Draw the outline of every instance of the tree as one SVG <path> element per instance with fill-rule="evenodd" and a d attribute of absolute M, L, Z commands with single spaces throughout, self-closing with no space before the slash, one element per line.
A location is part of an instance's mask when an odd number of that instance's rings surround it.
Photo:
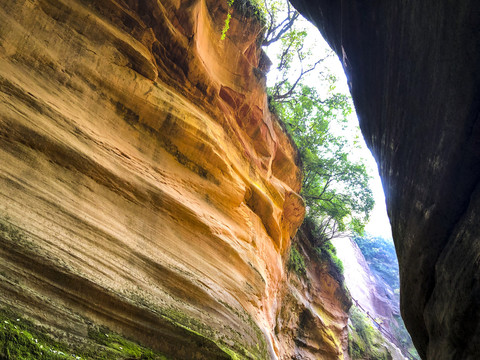
<path fill-rule="evenodd" d="M 266 14 L 268 24 L 267 26 L 262 45 L 267 47 L 281 39 L 292 27 L 294 25 L 300 14 L 291 6 L 290 2 L 278 1 L 279 0 L 270 1 L 264 0 L 263 7 Z M 283 13 L 283 20 L 279 21 L 278 16 Z"/>
<path fill-rule="evenodd" d="M 267 22 L 264 39 L 262 45 L 265 49 L 270 49 L 273 47 L 281 49 L 277 56 L 278 61 L 277 66 L 277 73 L 278 77 L 275 81 L 275 85 L 271 88 L 270 95 L 274 101 L 279 102 L 289 101 L 292 97 L 294 91 L 308 73 L 314 72 L 321 63 L 328 57 L 333 56 L 333 52 L 320 56 L 304 41 L 307 39 L 307 31 L 304 25 L 306 20 L 300 17 L 299 13 L 290 5 L 289 1 L 281 0 L 264 0 L 263 9 Z"/>
<path fill-rule="evenodd" d="M 326 98 L 322 99 L 315 88 L 301 84 L 297 91 L 293 91 L 291 101 L 279 102 L 275 103 L 274 107 L 279 116 L 285 123 L 287 129 L 297 146 L 302 160 L 304 176 L 301 193 L 307 205 L 307 216 L 313 220 L 316 225 L 317 236 L 322 243 L 338 235 L 350 230 L 357 233 L 362 233 L 364 225 L 374 204 L 372 193 L 368 185 L 369 176 L 365 166 L 361 161 L 352 160 L 348 154 L 356 147 L 347 141 L 345 137 L 334 134 L 331 128 L 333 124 L 341 124 L 351 112 L 350 100 L 343 94 L 329 93 Z"/>
<path fill-rule="evenodd" d="M 333 55 L 333 51 L 320 55 L 312 50 L 313 44 L 308 41 L 308 32 L 306 23 L 286 0 L 264 0 L 264 6 L 267 22 L 263 44 L 266 51 L 276 57 L 276 76 L 274 84 L 268 89 L 271 106 L 285 124 L 299 150 L 303 164 L 304 175 L 301 194 L 305 200 L 307 207 L 307 215 L 316 228 L 316 236 L 321 244 L 340 234 L 350 231 L 361 233 L 374 203 L 372 193 L 368 185 L 369 178 L 365 165 L 359 160 L 354 160 L 349 154 L 355 150 L 355 145 L 333 130 L 344 125 L 352 111 L 350 99 L 346 95 L 335 93 L 336 78 L 324 67 L 324 60 Z M 321 86 L 311 86 L 306 83 L 306 75 L 320 79 Z"/>

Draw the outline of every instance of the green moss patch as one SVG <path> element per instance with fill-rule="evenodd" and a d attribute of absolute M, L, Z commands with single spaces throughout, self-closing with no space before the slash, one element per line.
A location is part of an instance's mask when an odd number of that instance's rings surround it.
<path fill-rule="evenodd" d="M 59 341 L 48 335 L 49 331 L 42 327 L 38 326 L 18 315 L 5 309 L 0 309 L 0 359 L 31 360 L 89 359 L 100 360 L 115 359 L 148 360 L 168 360 L 166 356 L 128 340 L 104 327 L 97 328 L 93 326 L 88 333 L 88 340 L 83 343 L 69 344 Z"/>
<path fill-rule="evenodd" d="M 289 259 L 287 263 L 287 268 L 291 271 L 295 273 L 300 276 L 305 276 L 306 274 L 306 267 L 305 260 L 303 256 L 298 250 L 294 244 L 291 249 Z"/>
<path fill-rule="evenodd" d="M 352 360 L 359 359 L 391 360 L 392 356 L 388 350 L 384 345 L 384 340 L 379 331 L 374 328 L 368 318 L 357 307 L 352 306 L 350 313 L 350 317 L 351 323 L 349 327 L 348 346 L 349 354 Z"/>

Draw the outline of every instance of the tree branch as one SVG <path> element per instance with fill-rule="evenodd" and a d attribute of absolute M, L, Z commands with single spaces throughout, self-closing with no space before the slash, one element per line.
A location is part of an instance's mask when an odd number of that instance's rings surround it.
<path fill-rule="evenodd" d="M 297 79 L 291 87 L 286 93 L 279 95 L 271 95 L 273 96 L 273 100 L 277 101 L 281 101 L 284 100 L 292 95 L 295 88 L 297 86 L 304 75 L 314 70 L 318 64 L 319 64 L 327 58 L 321 58 L 311 67 L 308 69 L 304 71 L 302 66 L 302 68 L 301 73 Z"/>

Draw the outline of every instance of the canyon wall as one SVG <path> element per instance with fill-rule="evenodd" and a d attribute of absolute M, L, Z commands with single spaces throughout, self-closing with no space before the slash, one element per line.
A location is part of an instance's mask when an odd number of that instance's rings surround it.
<path fill-rule="evenodd" d="M 425 359 L 478 359 L 480 355 L 480 236 L 478 224 L 480 209 L 480 82 L 478 67 L 480 63 L 480 9 L 476 1 L 405 1 L 401 0 L 368 2 L 353 0 L 332 1 L 322 0 L 292 0 L 293 5 L 318 27 L 341 60 L 346 73 L 364 137 L 379 166 L 400 267 L 401 289 L 401 311 L 420 355 Z"/>
<path fill-rule="evenodd" d="M 284 349 L 285 359 L 322 359 L 326 360 L 349 359 L 348 348 L 348 312 L 352 302 L 343 285 L 343 277 L 331 261 L 321 257 L 315 245 L 315 240 L 311 233 L 311 229 L 306 225 L 302 225 L 295 239 L 294 248 L 298 253 L 300 262 L 298 269 L 289 271 L 284 285 L 279 296 L 283 301 L 277 319 L 275 331 L 280 343 Z M 288 265 L 292 266 L 290 258 Z"/>
<path fill-rule="evenodd" d="M 227 8 L 225 0 L 165 1 L 14 0 L 0 3 L 0 306 L 12 309 L 64 339 L 86 338 L 92 324 L 103 326 L 177 359 L 247 358 L 251 359 L 294 358 L 297 353 L 334 359 L 344 357 L 347 303 L 337 280 L 312 264 L 313 283 L 305 284 L 286 274 L 285 264 L 292 238 L 303 220 L 305 208 L 299 195 L 301 176 L 295 149 L 277 120 L 268 111 L 264 74 L 268 61 L 262 56 L 258 40 L 262 25 L 255 18 Z M 220 40 L 228 10 L 232 13 L 226 40 Z"/>
<path fill-rule="evenodd" d="M 390 331 L 389 320 L 395 315 L 399 315 L 398 305 L 395 307 L 394 295 L 391 289 L 380 282 L 371 271 L 367 262 L 360 249 L 353 239 L 344 237 L 332 240 L 337 252 L 338 256 L 344 265 L 344 269 L 345 281 L 354 302 L 358 302 L 364 310 L 368 312 L 373 318 L 381 319 L 386 328 Z"/>
<path fill-rule="evenodd" d="M 365 314 L 366 318 L 379 333 L 382 338 L 382 345 L 386 346 L 394 360 L 417 359 L 412 343 L 400 317 L 399 299 L 394 290 L 391 277 L 387 277 L 385 273 L 378 273 L 375 268 L 370 266 L 372 261 L 377 260 L 396 270 L 398 280 L 398 264 L 394 263 L 386 263 L 385 254 L 371 252 L 368 261 L 362 252 L 363 247 L 359 247 L 354 239 L 345 237 L 332 240 L 344 268 L 345 283 L 350 293 L 353 302 L 357 309 Z M 352 307 L 350 314 L 355 311 Z"/>

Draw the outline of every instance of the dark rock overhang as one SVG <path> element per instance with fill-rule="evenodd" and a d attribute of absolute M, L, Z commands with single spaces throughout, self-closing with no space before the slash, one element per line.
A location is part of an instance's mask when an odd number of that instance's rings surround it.
<path fill-rule="evenodd" d="M 428 1 L 292 0 L 293 5 L 317 26 L 343 63 L 365 139 L 377 161 L 386 196 L 387 207 L 400 264 L 402 312 L 407 326 L 423 359 L 478 359 L 480 354 L 480 185 L 480 7 L 476 1 Z"/>

